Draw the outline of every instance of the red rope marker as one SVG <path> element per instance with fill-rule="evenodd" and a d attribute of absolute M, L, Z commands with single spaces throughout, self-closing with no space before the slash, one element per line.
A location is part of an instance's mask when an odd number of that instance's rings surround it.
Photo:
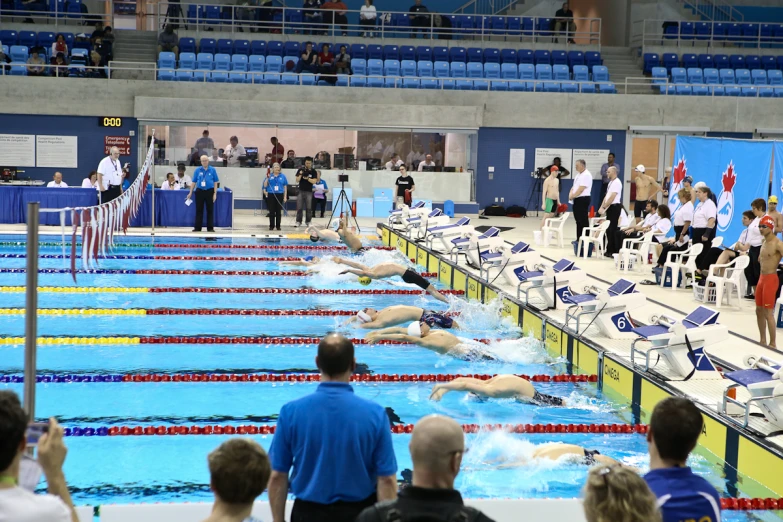
<path fill-rule="evenodd" d="M 275 250 L 308 250 L 331 251 L 341 251 L 348 250 L 348 247 L 342 246 L 295 245 L 245 245 L 223 244 L 168 244 L 163 243 L 159 244 L 150 244 L 151 248 L 193 249 L 222 249 Z M 382 247 L 368 247 L 368 249 L 374 249 L 388 251 L 396 250 L 395 247 L 380 246 Z"/>
<path fill-rule="evenodd" d="M 427 293 L 422 290 L 384 289 L 343 289 L 279 288 L 237 288 L 193 287 L 150 287 L 147 292 L 154 293 L 231 293 L 276 294 L 301 295 L 423 295 Z M 464 290 L 439 290 L 441 294 L 450 295 L 465 295 Z"/>
<path fill-rule="evenodd" d="M 146 337 L 139 337 L 139 344 L 264 344 L 287 345 L 307 345 L 320 343 L 321 337 L 262 337 L 240 336 L 227 337 L 205 336 L 148 336 Z M 384 340 L 373 342 L 360 338 L 354 338 L 350 341 L 356 345 L 397 345 L 408 344 L 401 341 Z M 473 339 L 477 342 L 486 344 L 492 341 L 487 339 Z"/>

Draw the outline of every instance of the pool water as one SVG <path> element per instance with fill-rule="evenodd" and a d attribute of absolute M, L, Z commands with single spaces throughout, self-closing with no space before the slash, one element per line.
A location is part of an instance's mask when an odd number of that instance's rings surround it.
<path fill-rule="evenodd" d="M 86 376 L 213 374 L 316 374 L 314 343 L 296 344 L 297 337 L 319 337 L 329 331 L 339 331 L 350 337 L 363 338 L 367 332 L 344 324 L 348 316 L 184 315 L 188 309 L 246 309 L 350 311 L 405 303 L 443 311 L 448 306 L 421 295 L 375 294 L 322 294 L 196 293 L 190 287 L 266 289 L 409 290 L 402 282 L 376 282 L 365 288 L 351 275 L 338 275 L 343 267 L 329 263 L 314 273 L 297 276 L 276 276 L 80 273 L 75 283 L 68 273 L 40 273 L 39 287 L 60 287 L 60 291 L 39 292 L 39 308 L 55 310 L 38 318 L 38 337 L 69 337 L 69 341 L 38 345 L 38 375 L 69 376 L 68 382 L 42 382 L 37 385 L 37 418 L 57 417 L 67 428 L 164 427 L 274 425 L 282 404 L 314 391 L 317 382 L 74 382 Z M 190 501 L 211 501 L 205 456 L 229 435 L 188 435 L 138 436 L 69 436 L 66 476 L 77 504 Z M 528 457 L 539 443 L 564 442 L 596 449 L 644 472 L 647 466 L 645 437 L 637 434 L 567 433 L 518 434 L 493 431 L 467 434 L 468 452 L 456 485 L 469 498 L 579 497 L 587 469 L 563 459 L 498 470 L 497 461 L 511 462 Z M 429 401 L 432 382 L 355 382 L 356 393 L 386 407 L 394 424 L 412 424 L 429 413 L 447 414 L 463 424 L 631 424 L 631 410 L 607 400 L 593 383 L 539 382 L 535 387 L 543 393 L 567 398 L 568 407 L 558 408 L 528 405 L 511 400 L 479 401 L 462 394 L 448 394 L 439 402 Z M 495 374 L 560 375 L 568 372 L 565 362 L 549 358 L 538 339 L 524 338 L 518 327 L 499 316 L 499 303 L 484 305 L 451 296 L 450 310 L 460 312 L 459 321 L 467 328 L 460 336 L 490 340 L 487 346 L 502 362 L 466 362 L 408 345 L 356 345 L 356 357 L 362 374 Z M 116 269 L 302 271 L 277 261 L 235 259 L 346 255 L 344 250 L 311 250 L 312 242 L 247 239 L 207 241 L 188 238 L 155 238 L 168 246 L 156 247 L 149 238 L 121 238 L 113 252 L 124 258 L 99 260 L 99 269 Z M 0 378 L 18 378 L 23 372 L 23 346 L 2 341 L 24 335 L 24 315 L 17 313 L 0 317 Z M 689 463 L 725 496 L 762 489 L 758 484 L 727 482 L 721 468 L 696 454 Z M 0 273 L 0 309 L 24 308 L 24 293 L 11 288 L 25 285 L 24 273 Z M 4 254 L 24 254 L 23 236 L 0 236 L 0 269 L 25 268 L 25 258 Z M 202 344 L 193 340 L 202 336 L 288 338 L 284 343 Z M 178 344 L 143 344 L 98 341 L 98 337 L 180 337 Z M 400 471 L 412 467 L 408 451 L 409 433 L 392 434 Z M 407 262 L 399 252 L 374 250 L 360 256 L 367 265 L 387 261 Z M 774 513 L 726 513 L 726 520 L 776 520 Z M 61 255 L 60 237 L 42 237 L 41 254 Z M 40 268 L 67 269 L 69 259 L 41 258 Z M 173 309 L 173 315 L 146 315 L 138 310 Z M 22 393 L 20 382 L 0 382 L 0 387 Z M 249 435 L 268 449 L 272 435 Z M 162 287 L 189 291 L 156 293 L 148 290 Z M 92 309 L 105 309 L 100 315 L 92 315 Z M 96 287 L 112 291 L 91 292 Z"/>

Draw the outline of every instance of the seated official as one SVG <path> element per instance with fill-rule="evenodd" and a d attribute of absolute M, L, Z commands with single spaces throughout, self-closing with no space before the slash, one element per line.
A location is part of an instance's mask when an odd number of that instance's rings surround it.
<path fill-rule="evenodd" d="M 161 190 L 178 190 L 181 188 L 178 181 L 177 182 L 174 173 L 170 172 L 166 176 L 166 181 L 163 182 L 161 186 Z"/>
<path fill-rule="evenodd" d="M 95 188 L 96 190 L 100 190 L 97 181 L 97 171 L 92 171 L 87 178 L 84 179 L 82 183 L 82 188 Z"/>
<path fill-rule="evenodd" d="M 292 169 L 296 168 L 296 154 L 294 150 L 289 149 L 287 153 L 287 158 L 281 163 L 280 167 L 284 169 Z"/>
<path fill-rule="evenodd" d="M 177 180 L 179 184 L 181 189 L 189 189 L 192 182 L 191 177 L 185 174 L 186 170 L 186 165 L 183 163 L 179 163 L 177 167 Z"/>
<path fill-rule="evenodd" d="M 678 193 L 678 198 L 680 202 L 680 206 L 674 213 L 672 220 L 674 231 L 674 237 L 669 239 L 665 243 L 661 243 L 656 246 L 656 252 L 658 256 L 657 262 L 657 266 L 662 268 L 667 259 L 668 252 L 672 251 L 677 252 L 686 250 L 689 245 L 689 230 L 694 214 L 694 207 L 690 200 L 691 194 L 689 189 L 683 188 Z"/>
<path fill-rule="evenodd" d="M 400 166 L 404 166 L 404 162 L 400 158 L 399 153 L 394 153 L 389 161 L 385 165 L 385 170 L 399 170 Z"/>
<path fill-rule="evenodd" d="M 624 239 L 636 239 L 640 238 L 646 233 L 650 231 L 660 218 L 658 211 L 658 202 L 654 201 L 647 201 L 646 210 L 646 218 L 638 224 L 633 225 L 633 221 L 629 222 L 629 226 L 624 227 L 617 231 L 617 244 L 622 246 Z M 668 215 L 668 206 L 666 212 Z"/>
<path fill-rule="evenodd" d="M 53 181 L 51 181 L 47 184 L 47 188 L 68 188 L 68 185 L 62 181 L 62 174 L 56 171 L 53 177 Z"/>

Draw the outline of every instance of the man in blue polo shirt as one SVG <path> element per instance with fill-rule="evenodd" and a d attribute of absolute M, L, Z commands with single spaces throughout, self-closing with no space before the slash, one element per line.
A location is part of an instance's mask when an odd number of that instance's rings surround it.
<path fill-rule="evenodd" d="M 288 184 L 286 176 L 281 171 L 280 163 L 273 163 L 272 171 L 264 182 L 263 189 L 267 196 L 267 200 L 269 212 L 269 230 L 281 230 L 280 226 L 281 220 L 281 212 L 288 198 L 287 194 L 288 188 Z"/>
<path fill-rule="evenodd" d="M 216 187 L 219 187 L 219 179 L 215 168 L 209 165 L 209 157 L 203 154 L 200 159 L 201 163 L 201 167 L 197 167 L 194 172 L 192 177 L 192 181 L 188 195 L 186 200 L 191 200 L 194 189 L 196 193 L 196 210 L 195 223 L 193 232 L 201 232 L 203 221 L 203 209 L 205 204 L 207 209 L 207 232 L 214 232 L 214 223 L 213 219 L 214 203 L 217 197 Z"/>
<path fill-rule="evenodd" d="M 285 404 L 281 409 L 270 451 L 272 474 L 269 484 L 269 497 L 274 522 L 284 522 L 286 500 L 289 487 L 289 470 L 293 467 L 290 482 L 290 489 L 295 499 L 290 522 L 334 522 L 353 521 L 364 508 L 371 506 L 377 501 L 394 500 L 397 494 L 397 464 L 393 450 L 388 417 L 384 408 L 374 402 L 357 397 L 349 383 L 356 366 L 353 344 L 340 334 L 328 334 L 320 343 L 315 363 L 321 372 L 321 382 L 315 393 Z"/>
<path fill-rule="evenodd" d="M 644 478 L 653 493 L 657 496 L 664 522 L 682 522 L 692 520 L 700 522 L 720 522 L 720 498 L 715 488 L 705 479 L 693 473 L 686 463 L 689 454 L 695 447 L 704 425 L 701 412 L 688 398 L 670 397 L 658 403 L 652 413 L 647 436 L 650 458 L 650 471 Z"/>

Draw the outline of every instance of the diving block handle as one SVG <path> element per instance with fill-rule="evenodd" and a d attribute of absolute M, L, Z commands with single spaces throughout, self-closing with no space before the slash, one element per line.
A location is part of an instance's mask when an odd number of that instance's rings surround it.
<path fill-rule="evenodd" d="M 752 354 L 745 357 L 744 362 L 745 366 L 750 369 L 758 369 L 763 370 L 771 374 L 771 378 L 783 381 L 783 363 L 770 358 L 766 356 L 757 356 Z"/>

